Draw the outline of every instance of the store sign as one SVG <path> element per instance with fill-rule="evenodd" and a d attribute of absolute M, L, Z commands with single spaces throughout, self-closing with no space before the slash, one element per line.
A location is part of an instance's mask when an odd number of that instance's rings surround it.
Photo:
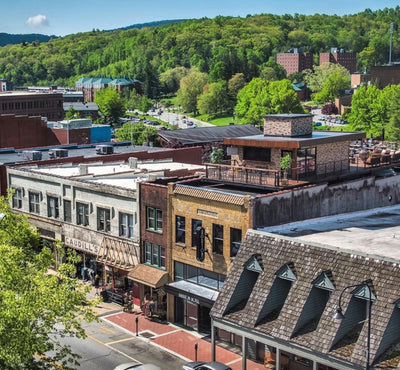
<path fill-rule="evenodd" d="M 195 304 L 200 304 L 199 299 L 192 297 L 182 293 L 180 293 L 178 294 L 179 298 L 181 298 L 187 301 Z"/>
<path fill-rule="evenodd" d="M 100 247 L 99 246 L 92 243 L 87 242 L 66 236 L 65 235 L 64 241 L 66 245 L 75 249 L 97 255 L 99 252 Z"/>

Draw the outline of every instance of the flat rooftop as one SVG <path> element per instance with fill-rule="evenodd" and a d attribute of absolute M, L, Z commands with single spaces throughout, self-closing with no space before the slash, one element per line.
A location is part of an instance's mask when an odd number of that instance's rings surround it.
<path fill-rule="evenodd" d="M 131 168 L 127 162 L 101 163 L 87 163 L 87 174 L 80 174 L 80 166 L 75 164 L 50 165 L 37 167 L 33 166 L 21 167 L 26 170 L 30 170 L 36 173 L 40 173 L 54 176 L 58 176 L 69 179 L 75 179 L 107 185 L 116 186 L 123 188 L 134 190 L 137 188 L 137 182 L 159 177 L 164 177 L 167 171 L 175 171 L 184 169 L 202 172 L 205 171 L 205 166 L 174 162 L 171 160 L 161 160 L 145 161 L 137 161 L 137 168 Z"/>
<path fill-rule="evenodd" d="M 258 229 L 262 231 L 292 237 L 305 242 L 309 242 L 313 244 L 325 245 L 354 252 L 356 254 L 361 254 L 373 257 L 375 256 L 390 260 L 395 260 L 400 261 L 400 204 L 395 206 L 378 208 L 360 212 L 356 212 L 320 218 L 265 228 Z"/>
<path fill-rule="evenodd" d="M 224 138 L 224 144 L 239 145 L 243 145 L 257 147 L 282 147 L 301 148 L 328 143 L 346 141 L 355 141 L 366 137 L 365 133 L 361 132 L 323 131 L 313 131 L 311 135 L 299 136 L 281 136 L 263 135 L 245 136 L 233 138 Z"/>
<path fill-rule="evenodd" d="M 126 153 L 145 150 L 149 152 L 166 150 L 165 148 L 142 146 L 136 146 L 132 145 L 128 142 L 112 145 L 116 143 L 100 143 L 80 146 L 74 145 L 54 146 L 43 148 L 20 149 L 16 150 L 12 149 L 9 150 L 5 149 L 0 149 L 0 164 L 11 164 L 25 162 L 28 164 L 30 162 L 25 157 L 23 151 L 40 151 L 42 154 L 42 160 L 46 160 L 50 159 L 49 154 L 49 149 L 58 148 L 63 148 L 68 150 L 68 157 L 82 156 L 86 158 L 91 157 L 98 157 L 100 161 L 104 155 L 98 155 L 95 149 L 96 145 L 105 144 L 109 144 L 114 146 L 114 154 Z"/>

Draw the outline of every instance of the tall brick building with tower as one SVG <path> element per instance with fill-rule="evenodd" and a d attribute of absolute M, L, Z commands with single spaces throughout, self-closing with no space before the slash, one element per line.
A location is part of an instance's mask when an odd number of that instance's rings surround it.
<path fill-rule="evenodd" d="M 300 72 L 306 69 L 311 69 L 313 66 L 313 53 L 305 53 L 301 52 L 301 49 L 295 48 L 286 53 L 277 53 L 277 63 L 281 65 L 285 69 L 288 76 L 293 73 Z"/>

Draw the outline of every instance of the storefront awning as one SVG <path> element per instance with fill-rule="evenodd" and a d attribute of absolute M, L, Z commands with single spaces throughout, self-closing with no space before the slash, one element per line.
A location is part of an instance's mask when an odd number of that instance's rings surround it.
<path fill-rule="evenodd" d="M 205 305 L 211 307 L 214 303 L 218 296 L 219 292 L 215 290 L 196 284 L 190 282 L 186 280 L 181 280 L 179 281 L 172 282 L 165 285 L 164 289 L 166 292 L 187 300 Z"/>
<path fill-rule="evenodd" d="M 158 288 L 164 285 L 168 282 L 168 272 L 143 264 L 139 264 L 132 269 L 128 274 L 128 278 L 153 288 Z"/>
<path fill-rule="evenodd" d="M 97 257 L 97 261 L 104 263 L 111 266 L 127 270 L 132 268 L 137 265 L 138 265 L 139 261 L 140 250 L 138 245 L 121 240 L 109 237 L 104 237 Z"/>

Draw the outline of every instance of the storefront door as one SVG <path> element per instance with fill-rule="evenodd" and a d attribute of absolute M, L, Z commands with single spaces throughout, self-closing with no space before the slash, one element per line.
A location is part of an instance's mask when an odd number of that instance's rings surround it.
<path fill-rule="evenodd" d="M 205 306 L 199 305 L 199 316 L 198 321 L 199 331 L 205 333 L 210 333 L 211 331 L 211 323 L 210 312 L 210 308 Z"/>
<path fill-rule="evenodd" d="M 198 305 L 190 302 L 186 302 L 186 326 L 190 327 L 195 330 L 197 331 L 198 329 Z"/>

